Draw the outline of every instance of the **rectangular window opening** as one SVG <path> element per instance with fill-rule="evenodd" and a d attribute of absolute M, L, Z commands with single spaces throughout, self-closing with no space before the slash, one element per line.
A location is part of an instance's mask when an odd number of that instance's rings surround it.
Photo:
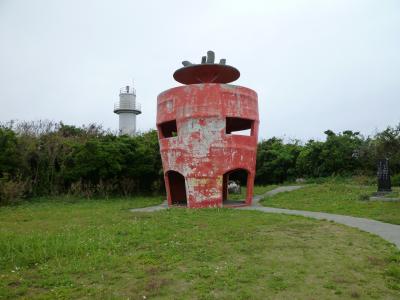
<path fill-rule="evenodd" d="M 247 136 L 253 136 L 254 134 L 254 120 L 247 119 L 234 117 L 227 117 L 226 120 L 226 134 L 238 135 Z"/>
<path fill-rule="evenodd" d="M 172 120 L 172 121 L 165 122 L 158 125 L 160 136 L 160 138 L 165 138 L 176 137 L 177 135 L 177 129 L 176 120 Z"/>

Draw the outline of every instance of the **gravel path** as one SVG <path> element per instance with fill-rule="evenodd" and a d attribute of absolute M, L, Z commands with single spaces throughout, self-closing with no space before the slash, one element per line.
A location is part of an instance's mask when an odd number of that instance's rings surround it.
<path fill-rule="evenodd" d="M 284 187 L 279 187 L 262 195 L 253 196 L 253 202 L 252 206 L 242 207 L 235 209 L 248 210 L 255 210 L 270 213 L 277 213 L 302 216 L 322 220 L 327 220 L 353 227 L 379 236 L 386 240 L 395 244 L 400 249 L 400 225 L 395 225 L 369 219 L 334 214 L 319 212 L 315 212 L 295 210 L 267 207 L 261 206 L 258 202 L 263 198 L 283 192 L 288 192 L 302 188 L 304 186 L 282 186 Z M 167 202 L 165 202 L 157 206 L 134 209 L 130 210 L 133 212 L 152 212 L 168 208 Z"/>
<path fill-rule="evenodd" d="M 261 206 L 259 203 L 259 201 L 266 197 L 273 196 L 279 193 L 286 192 L 288 192 L 303 188 L 304 187 L 299 185 L 297 186 L 284 186 L 276 188 L 272 190 L 261 195 L 257 195 L 253 197 L 252 206 L 252 207 L 257 206 Z"/>

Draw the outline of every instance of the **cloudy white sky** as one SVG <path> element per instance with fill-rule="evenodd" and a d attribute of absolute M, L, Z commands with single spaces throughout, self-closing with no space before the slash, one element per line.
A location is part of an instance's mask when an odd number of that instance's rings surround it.
<path fill-rule="evenodd" d="M 113 105 L 118 99 L 119 88 L 130 82 L 134 77 L 138 100 L 142 105 L 143 114 L 138 117 L 138 128 L 143 131 L 155 127 L 156 97 L 161 91 L 179 85 L 171 76 L 183 60 L 198 61 L 210 49 L 215 50 L 217 59 L 222 57 L 241 71 L 241 77 L 235 84 L 246 86 L 259 92 L 260 138 L 275 136 L 300 139 L 323 138 L 325 129 L 340 131 L 349 129 L 369 134 L 400 122 L 400 0 L 370 0 L 300 1 L 267 0 L 161 1 L 146 0 L 141 1 L 7 0 L 0 0 L 0 121 L 48 119 L 76 125 L 95 122 L 114 130 L 118 127 L 118 117 L 113 112 Z"/>

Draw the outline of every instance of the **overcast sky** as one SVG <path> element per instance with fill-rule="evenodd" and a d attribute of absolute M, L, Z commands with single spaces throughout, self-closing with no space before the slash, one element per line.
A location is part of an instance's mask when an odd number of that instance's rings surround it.
<path fill-rule="evenodd" d="M 183 59 L 198 62 L 208 49 L 215 50 L 217 59 L 226 58 L 227 62 L 240 70 L 241 78 L 234 83 L 254 89 L 259 94 L 260 138 L 275 136 L 306 140 L 312 138 L 323 139 L 325 129 L 340 131 L 349 129 L 369 134 L 400 122 L 400 0 L 274 1 L 232 1 L 160 1 L 115 1 L 0 0 L 0 121 L 49 119 L 75 125 L 98 123 L 113 130 L 118 128 L 118 117 L 113 112 L 113 105 L 118 99 L 119 88 L 129 83 L 134 78 L 138 101 L 142 104 L 143 114 L 138 116 L 138 128 L 142 131 L 155 127 L 156 99 L 159 92 L 181 84 L 174 81 L 172 75 Z"/>

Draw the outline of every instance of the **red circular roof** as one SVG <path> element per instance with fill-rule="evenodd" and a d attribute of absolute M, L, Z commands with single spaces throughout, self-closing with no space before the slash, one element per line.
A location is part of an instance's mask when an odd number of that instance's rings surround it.
<path fill-rule="evenodd" d="M 240 77 L 240 73 L 237 69 L 233 67 L 228 65 L 218 64 L 194 64 L 179 69 L 174 72 L 173 76 L 175 80 L 183 84 L 213 83 L 228 83 L 232 82 L 236 80 Z"/>

